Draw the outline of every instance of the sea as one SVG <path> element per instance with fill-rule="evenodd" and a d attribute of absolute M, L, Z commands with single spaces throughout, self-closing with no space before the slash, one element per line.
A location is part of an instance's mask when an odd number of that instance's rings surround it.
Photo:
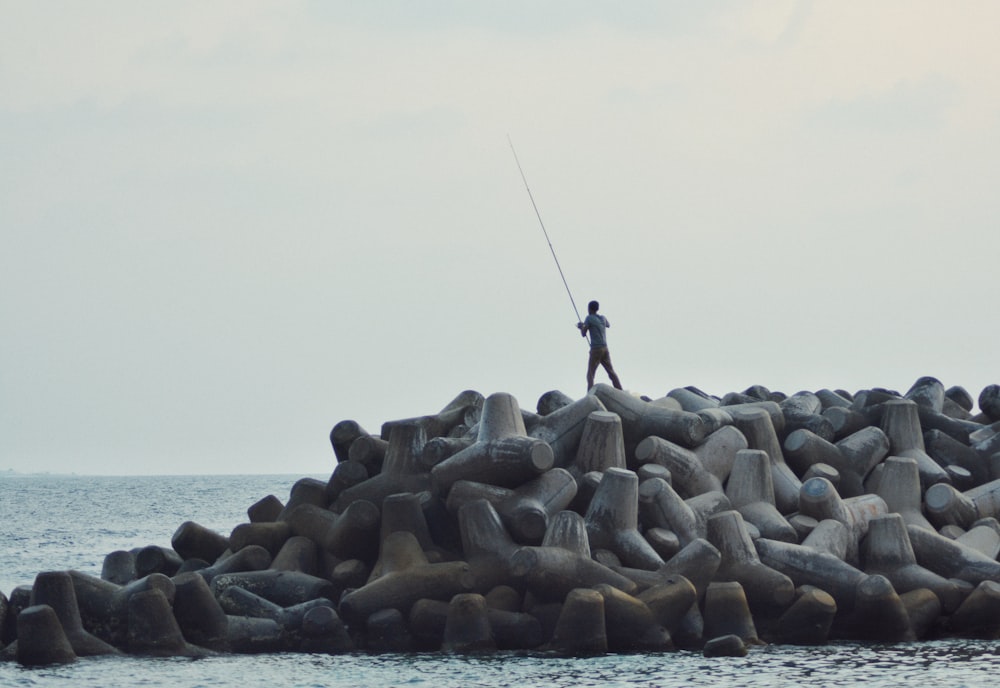
<path fill-rule="evenodd" d="M 1000 669 L 1000 644 L 990 641 L 953 640 L 889 645 L 834 643 L 818 647 L 765 646 L 752 648 L 746 657 L 707 659 L 697 652 L 560 657 L 538 653 L 501 653 L 469 656 L 438 653 L 330 656 L 301 654 L 225 655 L 198 659 L 122 657 L 85 658 L 64 666 L 25 668 L 14 662 L 0 663 L 0 686 L 145 687 L 186 688 L 274 686 L 307 687 L 494 688 L 503 686 L 632 688 L 662 686 L 894 686 L 929 687 L 994 686 Z M 188 519 L 225 534 L 247 519 L 247 508 L 270 493 L 285 501 L 294 482 L 304 476 L 288 475 L 136 476 L 128 477 L 0 474 L 0 590 L 8 595 L 18 585 L 30 585 L 39 571 L 75 569 L 99 576 L 106 553 L 154 544 L 168 546 L 176 528 Z"/>

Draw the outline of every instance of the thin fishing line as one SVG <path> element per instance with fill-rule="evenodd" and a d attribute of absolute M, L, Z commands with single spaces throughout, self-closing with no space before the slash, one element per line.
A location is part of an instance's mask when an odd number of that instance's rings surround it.
<path fill-rule="evenodd" d="M 549 236 L 532 193 L 529 186 L 510 136 L 508 134 L 507 138 L 520 174 L 540 225 L 561 278 L 572 305 L 575 314 L 578 322 L 582 322 L 581 318 L 573 297 Z"/>

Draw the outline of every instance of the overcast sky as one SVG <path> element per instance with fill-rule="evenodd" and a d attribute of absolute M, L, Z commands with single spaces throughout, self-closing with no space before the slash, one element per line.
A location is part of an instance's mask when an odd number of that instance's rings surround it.
<path fill-rule="evenodd" d="M 999 379 L 997 276 L 1000 160 L 1000 3 L 927 1 L 427 2 L 0 1 L 0 470 L 92 473 L 327 473 L 335 466 L 327 435 L 337 421 L 353 418 L 375 433 L 384 421 L 436 412 L 461 391 L 510 392 L 529 410 L 548 389 L 583 396 L 587 348 L 507 141 L 512 139 L 577 306 L 600 299 L 616 367 L 627 390 L 654 397 L 691 384 L 717 396 L 758 383 L 779 391 L 887 387 L 904 391 L 923 374 L 978 392 Z"/>

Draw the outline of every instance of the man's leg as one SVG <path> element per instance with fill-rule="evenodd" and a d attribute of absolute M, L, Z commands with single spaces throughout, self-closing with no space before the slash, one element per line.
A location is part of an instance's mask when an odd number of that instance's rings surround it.
<path fill-rule="evenodd" d="M 602 349 L 591 349 L 589 355 L 587 375 L 587 388 L 588 392 L 593 387 L 596 370 L 602 359 Z"/>
<path fill-rule="evenodd" d="M 601 365 L 603 366 L 612 382 L 613 386 L 617 389 L 621 390 L 623 388 L 617 375 L 614 370 L 611 362 L 609 350 L 605 348 L 603 355 L 600 361 Z"/>

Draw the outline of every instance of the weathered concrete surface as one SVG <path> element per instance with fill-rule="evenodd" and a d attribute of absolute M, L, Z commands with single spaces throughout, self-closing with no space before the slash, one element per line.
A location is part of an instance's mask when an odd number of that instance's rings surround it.
<path fill-rule="evenodd" d="M 190 520 L 179 525 L 168 545 L 109 552 L 100 578 L 77 572 L 43 572 L 33 584 L 0 596 L 0 656 L 32 665 L 63 662 L 96 652 L 199 656 L 208 652 L 491 651 L 495 649 L 545 649 L 568 653 L 665 651 L 675 647 L 703 647 L 707 655 L 739 655 L 756 642 L 819 644 L 831 638 L 893 642 L 947 635 L 990 638 L 1000 636 L 1000 523 L 1000 385 L 990 385 L 976 399 L 964 389 L 922 376 L 903 394 L 886 389 L 798 391 L 788 395 L 758 385 L 717 398 L 690 386 L 650 399 L 599 384 L 580 400 L 553 390 L 538 400 L 537 413 L 524 410 L 511 394 L 463 391 L 436 413 L 385 422 L 375 436 L 350 419 L 337 423 L 329 434 L 336 464 L 327 482 L 303 477 L 284 500 L 268 494 L 247 508 L 248 522 L 218 534 Z"/>

